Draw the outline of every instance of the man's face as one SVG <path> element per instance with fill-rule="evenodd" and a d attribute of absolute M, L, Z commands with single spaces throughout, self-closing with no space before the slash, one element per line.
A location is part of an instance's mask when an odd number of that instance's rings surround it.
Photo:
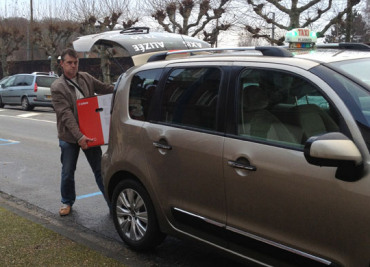
<path fill-rule="evenodd" d="M 64 74 L 67 78 L 72 79 L 75 77 L 78 71 L 78 59 L 70 56 L 67 54 L 66 56 L 65 54 L 64 60 L 61 61 L 61 67 L 63 68 Z"/>

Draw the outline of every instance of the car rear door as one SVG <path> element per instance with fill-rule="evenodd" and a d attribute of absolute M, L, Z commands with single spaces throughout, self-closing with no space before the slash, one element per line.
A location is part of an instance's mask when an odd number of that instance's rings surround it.
<path fill-rule="evenodd" d="M 336 167 L 321 167 L 308 164 L 304 157 L 303 150 L 304 143 L 310 136 L 327 132 L 342 131 L 348 135 L 348 131 L 337 110 L 326 93 L 331 91 L 329 87 L 315 76 L 304 70 L 282 65 L 267 66 L 254 63 L 253 67 L 246 66 L 235 79 L 238 92 L 236 113 L 230 120 L 234 126 L 225 140 L 223 163 L 225 167 L 225 177 L 227 208 L 227 229 L 239 237 L 238 242 L 233 242 L 233 248 L 242 253 L 251 243 L 256 253 L 267 254 L 271 253 L 284 260 L 287 254 L 312 263 L 329 264 L 331 258 L 340 259 L 354 245 L 345 238 L 346 234 L 338 235 L 348 230 L 351 225 L 342 224 L 343 216 L 341 207 L 366 205 L 365 199 L 358 198 L 346 187 L 348 183 L 335 179 Z M 324 112 L 327 117 L 321 114 L 314 112 Z M 249 88 L 255 91 L 249 94 Z"/>
<path fill-rule="evenodd" d="M 34 79 L 34 75 L 23 74 L 19 74 L 18 76 L 17 74 L 13 84 L 14 85 L 9 88 L 9 93 L 8 95 L 10 103 L 15 104 L 19 104 L 20 106 L 22 99 L 22 97 L 32 97 L 34 93 L 33 91 L 33 87 L 32 87 Z"/>

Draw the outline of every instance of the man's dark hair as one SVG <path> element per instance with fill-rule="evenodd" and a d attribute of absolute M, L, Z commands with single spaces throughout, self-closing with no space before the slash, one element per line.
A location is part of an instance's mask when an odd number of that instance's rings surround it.
<path fill-rule="evenodd" d="M 64 61 L 66 55 L 69 55 L 71 57 L 78 58 L 77 52 L 73 49 L 72 48 L 68 48 L 64 50 L 63 50 L 61 54 L 61 60 Z"/>

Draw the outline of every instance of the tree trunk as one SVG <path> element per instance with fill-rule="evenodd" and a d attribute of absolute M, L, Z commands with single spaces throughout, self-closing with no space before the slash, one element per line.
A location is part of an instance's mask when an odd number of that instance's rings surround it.
<path fill-rule="evenodd" d="M 353 13 L 352 8 L 348 11 L 346 21 L 346 28 L 345 41 L 347 42 L 351 42 L 351 32 L 353 20 L 352 17 L 353 17 Z M 351 0 L 347 0 L 347 7 L 351 6 Z"/>
<path fill-rule="evenodd" d="M 58 69 L 57 56 L 54 54 L 50 56 L 50 70 L 54 72 L 54 73 L 58 73 Z"/>
<path fill-rule="evenodd" d="M 103 82 L 111 85 L 110 68 L 111 63 L 107 53 L 106 48 L 101 47 L 100 52 L 101 50 L 101 67 L 103 78 Z"/>
<path fill-rule="evenodd" d="M 4 77 L 9 75 L 8 68 L 7 57 L 6 55 L 2 53 L 1 56 L 1 61 L 3 76 Z"/>

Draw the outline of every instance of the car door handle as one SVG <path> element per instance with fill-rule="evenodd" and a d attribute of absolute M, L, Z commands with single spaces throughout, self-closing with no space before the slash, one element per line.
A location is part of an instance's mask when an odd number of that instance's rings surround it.
<path fill-rule="evenodd" d="M 153 142 L 153 146 L 160 149 L 171 150 L 172 150 L 172 146 L 165 144 L 164 144 L 157 142 Z"/>
<path fill-rule="evenodd" d="M 256 171 L 257 168 L 256 167 L 249 164 L 247 164 L 236 161 L 229 160 L 228 163 L 228 165 L 234 168 L 235 168 L 251 171 Z"/>

